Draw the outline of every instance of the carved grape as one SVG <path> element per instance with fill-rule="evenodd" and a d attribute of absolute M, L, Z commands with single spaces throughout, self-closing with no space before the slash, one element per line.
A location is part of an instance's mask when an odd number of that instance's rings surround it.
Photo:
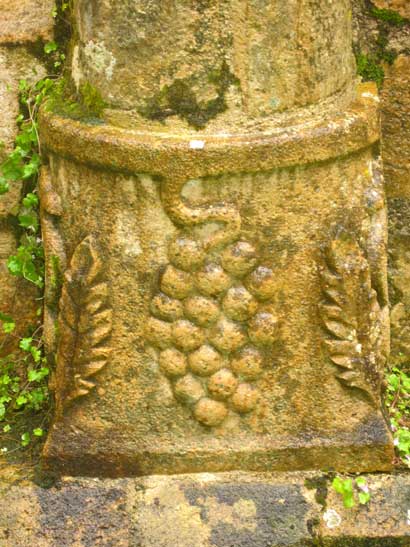
<path fill-rule="evenodd" d="M 201 423 L 207 426 L 212 427 L 216 426 L 221 424 L 227 416 L 228 410 L 226 406 L 222 403 L 209 398 L 202 398 L 195 406 L 194 411 L 194 415 L 197 420 Z"/>
<path fill-rule="evenodd" d="M 250 274 L 245 283 L 250 292 L 255 295 L 256 298 L 263 301 L 271 299 L 275 293 L 275 279 L 274 272 L 269 268 L 264 266 L 260 266 Z"/>
<path fill-rule="evenodd" d="M 178 300 L 170 297 L 163 293 L 159 293 L 159 294 L 155 296 L 151 302 L 150 310 L 153 315 L 158 318 L 168 321 L 173 321 L 178 319 L 183 316 L 183 307 L 182 302 Z"/>
<path fill-rule="evenodd" d="M 228 369 L 222 369 L 211 376 L 208 382 L 208 389 L 211 394 L 215 399 L 220 400 L 225 400 L 233 395 L 238 385 L 238 381 L 235 375 Z"/>
<path fill-rule="evenodd" d="M 220 310 L 218 304 L 218 302 L 213 299 L 197 295 L 185 300 L 184 307 L 185 313 L 187 317 L 196 323 L 201 326 L 208 326 L 216 322 L 216 321 L 220 315 Z"/>
<path fill-rule="evenodd" d="M 232 285 L 233 281 L 231 277 L 217 264 L 210 263 L 206 265 L 204 269 L 200 271 L 196 274 L 196 285 L 200 293 L 210 296 L 217 296 L 224 292 Z"/>
<path fill-rule="evenodd" d="M 171 325 L 167 322 L 151 317 L 148 321 L 146 327 L 145 331 L 145 335 L 148 341 L 153 345 L 161 349 L 168 347 L 172 341 L 172 332 Z"/>
<path fill-rule="evenodd" d="M 199 327 L 195 325 L 191 322 L 187 320 L 180 320 L 175 322 L 173 326 L 172 333 L 173 340 L 176 346 L 186 352 L 195 350 L 203 344 L 205 337 L 204 332 Z"/>
<path fill-rule="evenodd" d="M 250 293 L 243 287 L 234 287 L 229 289 L 222 302 L 223 309 L 226 315 L 231 319 L 239 321 L 245 321 L 254 315 L 258 308 L 258 303 Z"/>
<path fill-rule="evenodd" d="M 252 385 L 247 383 L 244 383 L 239 385 L 236 391 L 231 399 L 231 403 L 234 409 L 239 413 L 249 413 L 255 409 L 259 399 L 260 395 L 258 390 Z"/>
<path fill-rule="evenodd" d="M 161 283 L 161 288 L 164 293 L 172 298 L 181 299 L 185 298 L 191 293 L 193 286 L 191 274 L 175 268 L 171 265 L 168 265 L 162 276 Z"/>
<path fill-rule="evenodd" d="M 239 241 L 234 244 L 227 247 L 223 252 L 221 257 L 223 266 L 226 271 L 238 277 L 242 277 L 251 271 L 257 263 L 257 255 L 256 250 L 250 243 L 243 241 Z"/>
<path fill-rule="evenodd" d="M 170 348 L 161 352 L 159 359 L 160 369 L 167 377 L 172 378 L 184 376 L 186 374 L 188 366 L 187 365 L 187 358 L 185 354 L 181 352 L 174 348 Z"/>
<path fill-rule="evenodd" d="M 266 312 L 259 312 L 250 322 L 248 332 L 251 339 L 256 345 L 263 346 L 269 346 L 273 344 L 277 336 L 278 326 L 278 319 L 270 313 Z"/>
<path fill-rule="evenodd" d="M 186 404 L 191 405 L 195 403 L 199 400 L 205 395 L 205 391 L 201 382 L 192 375 L 188 374 L 181 378 L 175 383 L 174 390 L 175 395 L 177 399 Z"/>
<path fill-rule="evenodd" d="M 223 364 L 222 356 L 212 347 L 208 345 L 204 345 L 189 355 L 188 359 L 191 371 L 201 377 L 209 376 L 222 368 Z"/>
<path fill-rule="evenodd" d="M 263 360 L 263 356 L 256 348 L 250 347 L 246 347 L 236 354 L 232 360 L 231 364 L 231 368 L 235 374 L 247 380 L 255 380 L 262 374 Z"/>
<path fill-rule="evenodd" d="M 168 250 L 168 255 L 171 262 L 176 267 L 186 271 L 191 272 L 201 266 L 205 258 L 205 253 L 200 242 L 198 241 L 182 235 L 178 235 L 171 243 Z"/>
<path fill-rule="evenodd" d="M 247 340 L 247 336 L 245 330 L 241 324 L 232 321 L 226 318 L 222 318 L 211 330 L 209 338 L 210 342 L 221 352 L 230 353 L 234 352 L 246 344 Z"/>

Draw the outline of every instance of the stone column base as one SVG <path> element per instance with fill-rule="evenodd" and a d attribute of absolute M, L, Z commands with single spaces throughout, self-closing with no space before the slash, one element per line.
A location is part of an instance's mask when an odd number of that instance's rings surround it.
<path fill-rule="evenodd" d="M 111 480 L 66 478 L 48 490 L 32 484 L 0 484 L 0 545 L 6 547 L 22 547 L 35 545 L 39 547 L 109 547 L 257 547 L 306 546 L 339 547 L 346 546 L 379 547 L 410 546 L 410 474 L 382 474 L 365 476 L 372 497 L 368 505 L 345 510 L 340 497 L 331 489 L 329 477 L 316 473 L 259 474 L 237 473 L 221 473 L 146 477 L 138 479 L 121 479 Z"/>

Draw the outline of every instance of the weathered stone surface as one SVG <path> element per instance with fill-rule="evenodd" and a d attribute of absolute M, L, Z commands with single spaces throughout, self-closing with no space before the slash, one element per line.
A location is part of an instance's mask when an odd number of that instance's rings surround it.
<path fill-rule="evenodd" d="M 323 537 L 324 546 L 344 546 L 348 547 L 359 545 L 381 547 L 407 547 L 410 543 L 409 497 L 410 475 L 407 473 L 394 475 L 383 474 L 365 477 L 368 488 L 372 499 L 366 507 L 358 505 L 351 509 L 344 508 L 342 498 L 332 488 L 328 489 L 325 504 L 325 511 L 322 515 L 319 536 Z"/>
<path fill-rule="evenodd" d="M 0 35 L 0 44 L 13 44 L 27 42 L 34 42 L 39 39 L 50 40 L 53 35 L 54 20 L 52 16 L 52 12 L 54 5 L 54 0 L 0 0 L 0 12 L 1 16 Z"/>
<path fill-rule="evenodd" d="M 392 10 L 398 12 L 401 16 L 406 18 L 410 18 L 410 5 L 408 0 L 373 0 L 373 3 L 379 8 Z"/>
<path fill-rule="evenodd" d="M 389 275 L 391 302 L 391 360 L 394 364 L 407 362 L 410 354 L 410 296 L 409 292 L 410 274 L 410 257 L 409 253 L 410 235 L 410 200 L 406 197 L 396 197 L 388 200 L 389 210 Z"/>
<path fill-rule="evenodd" d="M 312 474 L 224 474 L 219 475 L 205 474 L 178 476 L 157 476 L 141 479 L 103 480 L 67 479 L 47 490 L 28 484 L 10 485 L 4 482 L 0 485 L 0 542 L 3 547 L 27 547 L 34 544 L 40 547 L 255 547 L 361 547 L 407 547 L 410 543 L 410 527 L 408 521 L 408 501 L 410 494 L 410 479 L 408 475 L 387 475 L 365 476 L 371 495 L 371 504 L 348 509 L 343 507 L 340 497 L 331 490 L 329 477 Z"/>
<path fill-rule="evenodd" d="M 408 288 L 410 258 L 408 254 L 408 223 L 410 219 L 409 208 L 410 186 L 410 133 L 407 122 L 410 112 L 410 57 L 402 55 L 396 59 L 392 67 L 388 71 L 382 95 L 382 146 L 386 184 L 386 188 L 389 198 L 389 253 L 390 259 L 389 268 L 390 288 L 392 304 L 391 314 L 392 338 L 392 362 L 396 364 L 407 361 L 410 354 L 410 300 Z"/>
<path fill-rule="evenodd" d="M 406 121 L 410 114 L 410 56 L 400 55 L 387 73 L 382 95 L 382 149 L 387 192 L 389 197 L 410 197 L 410 128 Z"/>
<path fill-rule="evenodd" d="M 110 106 L 134 112 L 144 119 L 169 120 L 172 126 L 180 118 L 193 126 L 213 128 L 212 121 L 217 117 L 220 130 L 224 131 L 232 121 L 231 116 L 223 116 L 224 111 L 235 112 L 242 123 L 292 108 L 315 104 L 325 100 L 345 105 L 352 98 L 354 65 L 351 49 L 351 27 L 348 0 L 333 2 L 262 2 L 251 0 L 244 5 L 241 0 L 229 0 L 201 3 L 176 0 L 172 4 L 146 1 L 119 3 L 115 0 L 102 3 L 92 0 L 75 0 L 75 7 L 78 35 L 72 55 L 72 76 L 77 85 L 88 82 L 97 88 Z M 127 115 L 126 124 L 141 123 Z"/>

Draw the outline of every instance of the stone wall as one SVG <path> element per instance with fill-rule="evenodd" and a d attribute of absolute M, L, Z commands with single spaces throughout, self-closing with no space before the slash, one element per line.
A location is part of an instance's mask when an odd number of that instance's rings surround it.
<path fill-rule="evenodd" d="M 21 79 L 25 79 L 29 82 L 35 82 L 46 74 L 44 65 L 40 60 L 44 42 L 52 39 L 54 21 L 52 16 L 53 0 L 0 0 L 0 142 L 5 144 L 0 150 L 0 162 L 12 148 L 17 131 L 16 118 L 19 112 L 18 84 Z M 33 297 L 35 293 L 30 283 L 11 276 L 8 272 L 6 264 L 7 257 L 15 251 L 18 241 L 15 216 L 17 211 L 22 189 L 21 183 L 14 183 L 9 192 L 0 198 L 0 312 L 11 315 L 17 322 L 18 334 L 24 332 L 32 318 L 35 304 Z M 2 352 L 10 350 L 3 346 Z"/>
<path fill-rule="evenodd" d="M 406 0 L 376 0 L 372 3 L 367 0 L 355 0 L 353 4 L 354 12 L 354 34 L 356 53 L 364 55 L 369 62 L 367 70 L 377 78 L 384 73 L 384 79 L 381 88 L 382 124 L 382 148 L 389 214 L 389 277 L 390 283 L 392 364 L 408 363 L 410 358 L 410 254 L 409 250 L 410 232 L 410 37 L 410 9 L 410 3 Z"/>

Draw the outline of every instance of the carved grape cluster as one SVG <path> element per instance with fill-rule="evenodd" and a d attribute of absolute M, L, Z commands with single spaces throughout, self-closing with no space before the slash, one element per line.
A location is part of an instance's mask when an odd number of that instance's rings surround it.
<path fill-rule="evenodd" d="M 149 342 L 158 349 L 160 370 L 171 382 L 175 398 L 192 409 L 193 415 L 201 424 L 211 427 L 221 424 L 231 410 L 240 414 L 250 413 L 256 408 L 260 394 L 253 383 L 262 375 L 266 352 L 277 336 L 277 319 L 266 308 L 266 303 L 272 298 L 274 289 L 274 274 L 271 269 L 259 264 L 256 249 L 248 242 L 240 240 L 228 245 L 222 251 L 206 253 L 200 241 L 180 233 L 169 245 L 168 254 L 170 262 L 161 273 L 159 281 L 159 292 L 153 297 L 150 307 L 151 316 L 147 322 L 146 336 Z"/>

